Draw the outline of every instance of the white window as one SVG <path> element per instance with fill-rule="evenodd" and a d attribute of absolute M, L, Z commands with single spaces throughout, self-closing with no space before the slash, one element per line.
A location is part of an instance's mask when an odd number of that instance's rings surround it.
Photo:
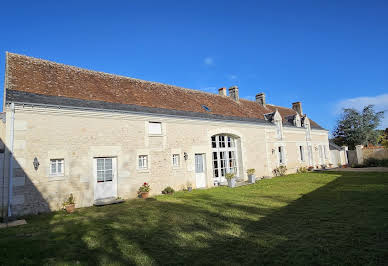
<path fill-rule="evenodd" d="M 97 182 L 100 183 L 104 182 L 108 182 L 112 181 L 113 177 L 113 169 L 112 158 L 96 158 L 97 162 Z"/>
<path fill-rule="evenodd" d="M 238 170 L 237 147 L 237 139 L 231 136 L 225 135 L 216 135 L 211 137 L 212 149 L 213 176 L 216 182 L 223 182 L 226 173 L 233 173 L 238 174 Z"/>
<path fill-rule="evenodd" d="M 55 176 L 59 176 L 64 174 L 64 159 L 50 159 L 50 175 Z"/>
<path fill-rule="evenodd" d="M 278 139 L 282 139 L 282 124 L 281 120 L 277 120 L 276 122 L 275 120 L 276 130 L 276 136 Z"/>
<path fill-rule="evenodd" d="M 138 160 L 138 165 L 139 169 L 148 169 L 148 155 L 139 155 Z"/>
<path fill-rule="evenodd" d="M 311 140 L 311 129 L 310 124 L 307 124 L 306 127 L 306 134 L 307 140 Z"/>
<path fill-rule="evenodd" d="M 305 161 L 304 148 L 303 146 L 299 146 L 300 155 L 300 159 L 302 162 Z"/>
<path fill-rule="evenodd" d="M 285 159 L 284 148 L 283 146 L 279 146 L 278 149 L 278 154 L 279 164 L 283 165 L 284 163 L 285 165 Z"/>
<path fill-rule="evenodd" d="M 161 135 L 162 133 L 162 123 L 160 122 L 149 122 L 149 134 L 152 135 Z"/>
<path fill-rule="evenodd" d="M 301 127 L 301 121 L 299 116 L 296 116 L 294 121 L 294 125 L 297 127 Z"/>
<path fill-rule="evenodd" d="M 179 167 L 180 165 L 180 155 L 178 154 L 173 154 L 172 157 L 172 161 L 173 167 Z"/>

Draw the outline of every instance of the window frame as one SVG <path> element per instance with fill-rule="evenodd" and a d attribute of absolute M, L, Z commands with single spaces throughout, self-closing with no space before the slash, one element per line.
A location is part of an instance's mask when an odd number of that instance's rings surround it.
<path fill-rule="evenodd" d="M 175 168 L 179 168 L 180 166 L 180 162 L 181 162 L 180 158 L 180 154 L 179 153 L 175 153 L 173 154 L 172 155 L 172 167 Z M 173 159 L 176 158 L 175 160 Z"/>
<path fill-rule="evenodd" d="M 146 154 L 139 154 L 137 160 L 138 158 L 137 163 L 138 170 L 148 170 L 149 168 L 149 156 Z M 144 167 L 144 163 L 145 161 L 145 165 Z"/>
<path fill-rule="evenodd" d="M 286 160 L 285 147 L 281 145 L 279 145 L 277 149 L 278 159 L 279 166 L 280 165 L 286 165 Z"/>
<path fill-rule="evenodd" d="M 301 162 L 305 162 L 305 154 L 304 150 L 305 150 L 303 145 L 299 145 L 299 148 L 300 158 L 299 158 Z"/>
<path fill-rule="evenodd" d="M 162 122 L 154 121 L 148 121 L 148 134 L 152 136 L 159 136 L 163 135 L 163 131 Z M 157 124 L 160 125 L 160 133 L 155 133 L 151 132 L 151 126 L 152 124 L 155 125 Z"/>
<path fill-rule="evenodd" d="M 50 159 L 49 168 L 49 176 L 56 177 L 60 176 L 64 176 L 65 170 L 65 165 L 64 158 L 58 158 L 54 159 Z M 58 162 L 61 162 L 61 172 L 58 172 Z M 53 172 L 52 169 L 53 161 L 55 161 L 55 170 L 57 171 Z"/>
<path fill-rule="evenodd" d="M 96 157 L 96 177 L 97 183 L 100 183 L 113 182 L 114 176 L 114 162 L 113 157 Z M 99 169 L 99 160 L 103 162 L 103 169 Z M 100 180 L 99 182 L 99 172 L 102 173 L 103 173 L 103 180 Z M 111 174 L 110 179 L 107 179 L 106 173 L 109 172 L 109 170 Z M 107 168 L 106 165 L 107 165 L 106 162 L 106 161 L 110 160 L 110 168 Z"/>
<path fill-rule="evenodd" d="M 225 178 L 226 173 L 232 172 L 236 174 L 237 178 L 240 174 L 239 157 L 239 149 L 238 138 L 232 135 L 226 134 L 217 134 L 212 136 L 211 135 L 212 159 L 213 178 L 215 182 L 223 182 Z"/>
<path fill-rule="evenodd" d="M 283 139 L 282 124 L 282 120 L 278 119 L 280 120 L 276 120 L 275 122 L 276 130 L 276 137 L 278 140 L 282 140 Z"/>

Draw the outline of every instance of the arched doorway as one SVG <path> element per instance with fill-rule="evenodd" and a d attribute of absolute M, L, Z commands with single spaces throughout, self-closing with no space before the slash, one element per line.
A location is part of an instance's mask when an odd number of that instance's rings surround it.
<path fill-rule="evenodd" d="M 239 148 L 239 142 L 237 137 L 230 135 L 222 134 L 211 136 L 212 154 L 213 176 L 215 185 L 226 182 L 225 177 L 226 173 L 235 173 L 237 177 L 239 174 L 238 152 Z"/>

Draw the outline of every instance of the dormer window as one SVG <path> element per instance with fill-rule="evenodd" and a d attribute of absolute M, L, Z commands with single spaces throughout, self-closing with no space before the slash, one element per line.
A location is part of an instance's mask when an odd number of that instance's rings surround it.
<path fill-rule="evenodd" d="M 277 120 L 275 121 L 276 131 L 276 138 L 278 139 L 282 139 L 282 135 L 283 135 L 282 133 L 283 129 L 282 120 Z"/>
<path fill-rule="evenodd" d="M 274 113 L 273 121 L 276 127 L 276 138 L 280 140 L 281 140 L 283 136 L 282 127 L 282 118 L 277 110 L 276 109 L 275 115 Z"/>
<path fill-rule="evenodd" d="M 294 118 L 294 126 L 299 127 L 301 127 L 301 120 L 299 115 L 297 113 Z"/>
<path fill-rule="evenodd" d="M 304 120 L 304 126 L 306 129 L 306 138 L 307 140 L 311 140 L 311 129 L 309 121 L 307 117 L 305 117 Z"/>

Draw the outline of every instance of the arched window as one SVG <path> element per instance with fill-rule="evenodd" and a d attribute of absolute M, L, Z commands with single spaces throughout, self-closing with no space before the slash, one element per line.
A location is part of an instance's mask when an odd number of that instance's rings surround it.
<path fill-rule="evenodd" d="M 213 176 L 215 184 L 222 183 L 226 181 L 225 176 L 226 173 L 235 173 L 237 176 L 239 172 L 238 169 L 238 160 L 237 155 L 238 139 L 232 136 L 228 135 L 216 135 L 211 137 L 212 149 Z"/>

